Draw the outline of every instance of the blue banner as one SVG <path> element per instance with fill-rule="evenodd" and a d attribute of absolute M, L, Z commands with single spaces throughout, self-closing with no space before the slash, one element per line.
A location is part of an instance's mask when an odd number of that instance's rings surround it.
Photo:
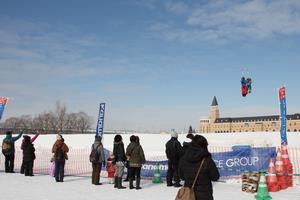
<path fill-rule="evenodd" d="M 104 127 L 104 123 L 105 107 L 105 103 L 100 103 L 99 112 L 97 124 L 96 131 L 96 136 L 101 136 L 102 138 Z"/>
<path fill-rule="evenodd" d="M 287 140 L 286 127 L 286 102 L 285 87 L 281 87 L 279 90 L 280 109 L 281 115 L 280 117 L 281 121 L 280 131 L 281 139 L 281 144 L 285 144 L 284 143 L 287 145 L 288 144 Z"/>
<path fill-rule="evenodd" d="M 236 147 L 232 149 L 234 151 L 217 153 L 212 153 L 212 157 L 215 162 L 221 176 L 225 177 L 226 176 L 239 176 L 242 172 L 247 171 L 267 171 L 269 164 L 269 160 L 276 157 L 276 147 L 260 148 L 242 148 Z M 168 167 L 167 160 L 163 161 L 147 161 L 142 167 L 141 176 L 150 178 L 153 177 L 155 168 L 157 163 L 159 163 L 159 167 L 161 175 L 164 179 L 166 176 Z"/>
<path fill-rule="evenodd" d="M 5 97 L 0 97 L 0 119 L 1 121 L 2 117 L 5 107 L 6 104 L 8 99 Z"/>

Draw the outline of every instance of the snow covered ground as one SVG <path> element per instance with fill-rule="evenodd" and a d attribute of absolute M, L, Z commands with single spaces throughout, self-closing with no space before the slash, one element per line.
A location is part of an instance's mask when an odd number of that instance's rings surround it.
<path fill-rule="evenodd" d="M 164 184 L 153 184 L 149 181 L 143 181 L 142 184 L 143 190 L 128 190 L 128 182 L 124 184 L 127 188 L 123 190 L 118 190 L 113 188 L 113 185 L 109 184 L 106 179 L 102 178 L 101 181 L 104 185 L 96 186 L 91 184 L 90 177 L 66 177 L 64 183 L 57 183 L 50 176 L 42 175 L 37 175 L 33 177 L 28 177 L 18 174 L 10 174 L 0 173 L 0 188 L 1 199 L 18 200 L 87 200 L 91 199 L 112 200 L 171 200 L 175 199 L 178 188 L 168 187 Z M 253 194 L 246 193 L 241 191 L 241 184 L 218 183 L 214 183 L 214 196 L 215 200 L 251 200 L 255 199 Z M 300 200 L 300 187 L 295 187 L 275 193 L 270 193 L 273 199 L 274 200 Z"/>
<path fill-rule="evenodd" d="M 142 185 L 143 189 L 138 191 L 126 189 L 124 190 L 116 190 L 110 185 L 106 179 L 102 177 L 101 180 L 104 184 L 100 186 L 95 186 L 91 184 L 90 177 L 83 177 L 67 176 L 64 183 L 56 183 L 53 178 L 47 175 L 41 175 L 37 174 L 33 177 L 25 177 L 17 173 L 13 174 L 7 174 L 3 173 L 4 165 L 4 160 L 2 154 L 0 157 L 0 192 L 1 196 L 11 200 L 20 200 L 33 199 L 42 200 L 53 199 L 58 200 L 62 199 L 67 200 L 94 199 L 113 200 L 120 199 L 125 200 L 129 199 L 144 200 L 165 200 L 174 199 L 178 190 L 177 188 L 170 188 L 165 186 L 165 184 L 153 184 L 148 180 L 143 180 Z M 210 147 L 219 147 L 230 150 L 230 147 L 234 145 L 269 146 L 280 146 L 280 138 L 279 133 L 223 133 L 221 134 L 205 134 L 208 140 Z M 166 134 L 138 134 L 142 145 L 144 149 L 147 160 L 158 159 L 165 159 L 165 143 L 170 139 L 170 135 Z M 226 183 L 218 182 L 214 184 L 214 194 L 215 200 L 239 199 L 250 200 L 254 200 L 254 194 L 249 194 L 241 191 L 241 184 L 236 181 L 229 181 Z M 69 146 L 71 152 L 81 149 L 89 149 L 94 139 L 94 135 L 64 135 L 65 141 Z M 300 180 L 298 176 L 298 185 L 292 188 L 286 190 L 271 194 L 274 200 L 300 200 Z M 49 151 L 55 140 L 55 135 L 42 135 L 34 142 L 37 153 L 41 150 Z M 288 133 L 289 147 L 300 147 L 300 132 L 296 133 Z M 114 135 L 105 135 L 103 140 L 105 148 L 112 150 Z M 19 168 L 19 164 L 21 159 L 21 153 L 19 149 L 21 141 L 19 140 L 16 144 L 17 153 L 16 158 L 16 172 Z M 51 152 L 36 155 L 38 160 L 41 155 L 46 158 L 41 162 L 45 162 L 48 168 Z M 73 159 L 79 159 L 71 155 L 69 160 L 66 165 L 70 168 Z M 129 139 L 130 135 L 123 135 L 125 145 L 129 144 Z M 179 142 L 187 141 L 184 135 L 179 135 Z M 127 188 L 129 183 L 124 183 Z M 4 136 L 0 136 L 1 141 Z M 88 159 L 86 155 L 83 159 Z M 36 168 L 39 163 L 35 163 Z M 90 165 L 87 160 L 87 165 Z"/>

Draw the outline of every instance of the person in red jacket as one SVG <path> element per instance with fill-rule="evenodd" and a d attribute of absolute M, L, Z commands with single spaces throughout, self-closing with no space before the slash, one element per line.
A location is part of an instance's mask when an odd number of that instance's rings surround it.
<path fill-rule="evenodd" d="M 40 134 L 38 130 L 34 133 L 37 133 L 30 139 L 30 143 L 33 144 L 33 143 L 39 135 Z M 22 162 L 20 172 L 22 174 L 24 174 L 24 170 L 25 172 L 24 167 L 24 163 L 22 159 Z M 21 150 L 24 150 L 24 140 L 23 138 L 21 146 Z"/>
<path fill-rule="evenodd" d="M 114 183 L 114 179 L 116 168 L 115 170 L 115 165 L 113 163 L 113 156 L 114 155 L 110 154 L 107 160 L 106 165 L 108 176 L 109 183 L 112 184 Z"/>

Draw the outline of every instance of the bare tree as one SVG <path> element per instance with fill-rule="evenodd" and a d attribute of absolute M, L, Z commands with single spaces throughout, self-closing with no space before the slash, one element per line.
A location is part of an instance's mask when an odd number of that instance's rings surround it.
<path fill-rule="evenodd" d="M 3 127 L 7 129 L 19 129 L 20 125 L 20 120 L 16 117 L 11 117 L 7 119 L 6 119 L 4 123 L 3 122 Z"/>
<path fill-rule="evenodd" d="M 56 108 L 55 113 L 57 117 L 57 123 L 58 129 L 59 131 L 63 131 L 65 128 L 67 121 L 67 110 L 65 105 L 61 105 L 59 101 L 57 102 L 56 103 Z"/>
<path fill-rule="evenodd" d="M 87 114 L 83 112 L 79 112 L 77 115 L 77 126 L 78 130 L 79 130 L 83 133 L 91 127 L 91 119 Z"/>

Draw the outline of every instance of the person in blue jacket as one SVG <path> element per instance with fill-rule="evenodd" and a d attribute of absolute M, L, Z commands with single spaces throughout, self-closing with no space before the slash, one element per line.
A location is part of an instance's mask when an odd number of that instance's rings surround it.
<path fill-rule="evenodd" d="M 12 137 L 12 131 L 8 131 L 6 132 L 6 136 L 3 140 L 2 145 L 2 153 L 4 154 L 5 158 L 5 172 L 8 173 L 15 173 L 14 171 L 14 167 L 15 149 L 15 142 L 19 139 L 20 139 L 23 133 L 23 131 L 19 131 L 21 132 L 16 137 Z"/>

